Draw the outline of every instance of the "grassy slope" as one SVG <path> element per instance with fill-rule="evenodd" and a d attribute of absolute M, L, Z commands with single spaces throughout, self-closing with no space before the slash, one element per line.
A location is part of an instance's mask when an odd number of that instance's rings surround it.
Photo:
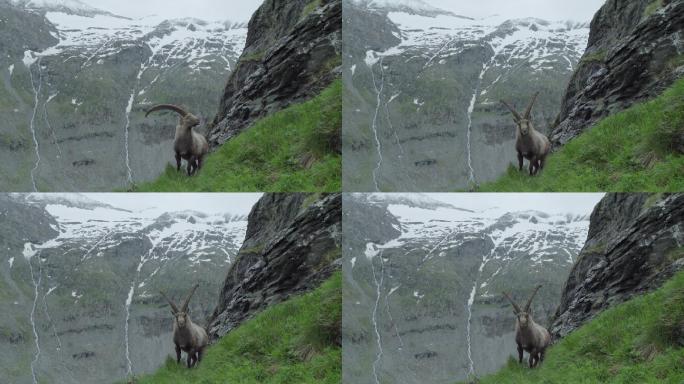
<path fill-rule="evenodd" d="M 207 157 L 203 168 L 197 176 L 187 177 L 184 172 L 176 172 L 174 167 L 168 166 L 166 170 L 156 181 L 136 186 L 133 191 L 163 192 L 168 191 L 180 192 L 187 191 L 223 191 L 244 192 L 249 191 L 270 192 L 319 191 L 332 192 L 341 190 L 341 156 L 333 151 L 334 142 L 339 138 L 341 126 L 341 81 L 338 80 L 312 100 L 292 106 L 259 120 L 248 129 L 222 146 Z"/>
<path fill-rule="evenodd" d="M 206 351 L 205 357 L 197 369 L 188 369 L 171 358 L 153 375 L 135 379 L 135 384 L 152 383 L 239 383 L 243 384 L 280 383 L 312 383 L 337 384 L 341 382 L 341 349 L 339 345 L 341 321 L 341 274 L 337 273 L 319 288 L 311 293 L 296 297 L 267 309 L 227 335 Z"/>
<path fill-rule="evenodd" d="M 539 177 L 531 177 L 511 166 L 505 175 L 495 182 L 483 184 L 478 191 L 619 191 L 623 192 L 638 191 L 684 191 L 684 157 L 672 148 L 676 137 L 684 136 L 684 79 L 681 79 L 662 95 L 653 101 L 636 105 L 601 121 L 548 158 L 545 170 Z"/>
<path fill-rule="evenodd" d="M 537 369 L 531 370 L 512 360 L 499 373 L 480 379 L 479 384 L 538 383 L 550 384 L 559 383 L 604 383 L 627 384 L 666 383 L 679 384 L 684 383 L 684 349 L 681 344 L 684 339 L 684 272 L 681 272 L 656 292 L 638 297 L 604 312 L 596 318 L 568 336 L 547 351 L 545 362 Z"/>

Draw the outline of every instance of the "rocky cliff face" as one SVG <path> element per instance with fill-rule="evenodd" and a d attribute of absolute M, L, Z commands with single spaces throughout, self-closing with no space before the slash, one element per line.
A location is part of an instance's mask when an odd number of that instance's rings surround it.
<path fill-rule="evenodd" d="M 157 217 L 150 217 L 90 201 L 46 196 L 0 195 L 0 341 L 0 376 L 3 382 L 20 384 L 38 382 L 70 383 L 113 382 L 156 370 L 173 351 L 170 309 L 157 292 L 164 290 L 178 302 L 196 281 L 201 285 L 190 304 L 191 316 L 200 324 L 210 314 L 223 277 L 244 239 L 247 224 L 245 215 L 207 215 L 197 212 L 169 212 Z"/>
<path fill-rule="evenodd" d="M 475 19 L 440 10 L 416 0 L 385 1 L 344 0 L 344 97 L 343 144 L 346 191 L 438 191 L 464 189 L 500 176 L 516 158 L 514 147 L 515 127 L 510 114 L 498 101 L 503 98 L 524 110 L 535 91 L 541 93 L 534 110 L 534 119 L 540 132 L 548 133 L 558 115 L 562 93 L 585 48 L 589 32 L 588 22 L 583 20 L 554 22 L 531 18 L 511 20 L 501 17 Z"/>
<path fill-rule="evenodd" d="M 556 146 L 564 144 L 578 135 L 597 121 L 609 115 L 620 111 L 638 102 L 655 97 L 684 74 L 684 0 L 608 0 L 595 16 L 592 22 L 588 47 L 571 79 L 562 101 L 560 123 L 554 130 L 551 138 Z"/>
<path fill-rule="evenodd" d="M 611 306 L 624 302 L 632 297 L 657 288 L 677 271 L 684 268 L 684 195 L 609 194 L 599 203 L 592 214 L 588 238 L 564 287 L 560 306 L 556 312 L 551 330 L 554 337 L 563 337 Z"/>
<path fill-rule="evenodd" d="M 226 78 L 234 68 L 244 45 L 247 32 L 246 24 L 235 22 L 207 22 L 195 19 L 167 20 L 154 16 L 133 20 L 89 7 L 79 1 L 11 2 L 1 0 L 0 6 L 0 102 L 0 189 L 7 191 L 108 191 L 128 188 L 131 184 L 156 178 L 173 159 L 172 142 L 177 118 L 173 114 L 144 117 L 145 110 L 155 103 L 178 103 L 206 118 L 216 113 L 216 105 Z"/>
<path fill-rule="evenodd" d="M 223 92 L 218 113 L 215 118 L 209 136 L 211 147 L 219 146 L 260 118 L 284 108 L 291 104 L 304 101 L 316 95 L 340 75 L 341 59 L 341 26 L 342 11 L 341 0 L 266 0 L 251 19 L 245 49 Z"/>
<path fill-rule="evenodd" d="M 563 281 L 557 277 L 567 275 L 586 237 L 589 216 L 551 215 L 542 212 L 470 211 L 412 195 L 345 195 L 344 207 L 343 366 L 343 382 L 352 384 L 454 382 L 471 374 L 482 375 L 499 369 L 516 350 L 514 339 L 514 316 L 511 308 L 499 292 L 511 290 L 518 301 L 526 300 L 535 284 L 540 283 L 545 287 L 535 299 L 533 309 L 537 321 L 546 326 L 557 305 Z"/>
<path fill-rule="evenodd" d="M 255 206 L 250 214 L 246 238 L 223 284 L 218 303 L 209 325 L 210 337 L 216 339 L 226 334 L 256 313 L 271 305 L 284 301 L 292 295 L 314 289 L 340 267 L 342 230 L 341 225 L 341 194 L 312 195 L 308 194 L 266 194 Z"/>

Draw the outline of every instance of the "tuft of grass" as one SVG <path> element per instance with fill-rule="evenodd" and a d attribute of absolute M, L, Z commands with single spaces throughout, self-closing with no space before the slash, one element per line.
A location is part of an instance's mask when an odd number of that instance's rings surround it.
<path fill-rule="evenodd" d="M 263 60 L 265 53 L 264 51 L 257 51 L 250 54 L 243 55 L 240 57 L 240 61 L 244 62 L 253 61 L 257 61 L 255 62 L 261 61 Z"/>
<path fill-rule="evenodd" d="M 321 0 L 311 0 L 303 9 L 300 16 L 299 20 L 303 20 L 305 18 L 310 14 L 316 9 L 321 6 Z"/>
<path fill-rule="evenodd" d="M 204 359 L 197 368 L 188 369 L 171 358 L 153 375 L 130 379 L 134 384 L 200 383 L 283 384 L 287 383 L 316 384 L 338 384 L 341 380 L 341 356 L 340 333 L 342 304 L 341 289 L 342 280 L 339 271 L 313 292 L 296 297 L 265 310 L 224 337 L 216 344 L 207 349 Z"/>
<path fill-rule="evenodd" d="M 547 158 L 546 167 L 539 176 L 531 177 L 526 172 L 520 172 L 512 165 L 498 181 L 481 185 L 478 191 L 532 191 L 547 192 L 560 191 L 571 192 L 672 192 L 684 190 L 684 155 L 680 152 L 684 144 L 684 79 L 680 79 L 662 95 L 651 101 L 635 105 L 617 114 L 607 117 Z"/>
<path fill-rule="evenodd" d="M 531 384 L 592 383 L 634 384 L 663 383 L 684 383 L 684 272 L 680 272 L 657 291 L 635 298 L 606 311 L 550 348 L 542 365 L 535 369 L 530 369 L 511 358 L 503 369 L 497 373 L 480 379 L 479 384 L 498 384 L 527 383 Z"/>
<path fill-rule="evenodd" d="M 584 55 L 581 59 L 582 62 L 604 62 L 606 58 L 605 59 L 605 55 L 606 55 L 604 51 L 598 51 L 591 54 Z"/>
<path fill-rule="evenodd" d="M 142 192 L 201 192 L 220 191 L 243 192 L 335 192 L 341 190 L 341 157 L 339 146 L 342 117 L 341 81 L 337 80 L 312 100 L 286 108 L 260 120 L 208 156 L 202 169 L 197 176 L 189 177 L 183 172 L 177 172 L 171 164 L 156 181 L 135 186 L 132 190 Z"/>
<path fill-rule="evenodd" d="M 653 14 L 660 8 L 663 6 L 663 0 L 654 0 L 645 8 L 643 16 L 644 19 Z"/>

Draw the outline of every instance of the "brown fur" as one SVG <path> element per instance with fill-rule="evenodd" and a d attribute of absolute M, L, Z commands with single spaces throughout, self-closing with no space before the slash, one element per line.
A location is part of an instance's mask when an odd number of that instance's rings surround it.
<path fill-rule="evenodd" d="M 531 110 L 539 93 L 535 93 L 523 117 L 512 107 L 506 102 L 502 100 L 501 103 L 505 105 L 512 113 L 517 126 L 516 135 L 516 148 L 520 172 L 523 167 L 523 159 L 529 160 L 529 171 L 530 175 L 534 175 L 544 168 L 546 158 L 551 149 L 551 144 L 548 138 L 534 128 L 531 118 Z"/>
<path fill-rule="evenodd" d="M 540 285 L 535 288 L 523 311 L 505 291 L 503 294 L 511 303 L 514 308 L 514 312 L 516 315 L 516 341 L 519 358 L 519 362 L 522 363 L 523 357 L 523 351 L 529 352 L 529 367 L 534 368 L 538 363 L 543 362 L 546 348 L 551 344 L 551 336 L 547 329 L 535 322 L 530 312 L 530 307 L 533 299 L 537 292 L 542 286 Z"/>
<path fill-rule="evenodd" d="M 173 329 L 173 338 L 177 360 L 179 364 L 181 357 L 181 351 L 186 352 L 188 369 L 199 363 L 202 359 L 204 349 L 208 343 L 208 336 L 206 330 L 193 322 L 187 313 L 187 309 L 190 299 L 199 285 L 197 284 L 192 288 L 183 305 L 180 309 L 162 292 L 159 293 L 166 299 L 171 307 L 174 318 Z"/>
<path fill-rule="evenodd" d="M 161 104 L 152 108 L 146 113 L 146 117 L 151 113 L 160 110 L 172 110 L 180 115 L 174 138 L 174 147 L 177 170 L 179 172 L 181 165 L 181 158 L 187 161 L 187 172 L 189 176 L 192 175 L 202 167 L 204 156 L 208 153 L 209 149 L 208 143 L 205 137 L 193 130 L 194 127 L 200 124 L 200 119 L 182 108 L 171 104 Z"/>

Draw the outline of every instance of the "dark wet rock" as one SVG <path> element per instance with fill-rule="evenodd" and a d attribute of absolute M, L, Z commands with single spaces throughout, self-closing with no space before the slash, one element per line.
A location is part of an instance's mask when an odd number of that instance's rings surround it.
<path fill-rule="evenodd" d="M 213 127 L 209 133 L 210 144 L 214 149 L 249 126 L 256 120 L 293 104 L 307 100 L 318 94 L 341 74 L 341 49 L 342 9 L 341 0 L 321 0 L 319 4 L 308 0 L 267 0 L 255 13 L 250 21 L 246 46 L 236 68 L 229 78 L 220 102 L 219 113 L 214 117 Z"/>
<path fill-rule="evenodd" d="M 562 337 L 575 330 L 604 310 L 638 295 L 657 289 L 678 270 L 684 269 L 684 260 L 682 250 L 684 243 L 684 194 L 666 195 L 634 194 L 608 194 L 597 206 L 592 215 L 588 238 L 564 287 L 560 306 L 557 310 L 550 330 L 555 338 Z"/>
<path fill-rule="evenodd" d="M 627 108 L 636 103 L 658 96 L 677 79 L 684 75 L 684 0 L 663 1 L 663 7 L 657 8 L 652 0 L 608 0 L 596 14 L 591 24 L 591 31 L 588 48 L 570 82 L 563 98 L 560 123 L 553 131 L 551 138 L 555 146 L 563 145 L 583 132 L 599 120 Z"/>
<path fill-rule="evenodd" d="M 340 268 L 341 248 L 341 207 L 342 199 L 340 194 L 316 195 L 299 193 L 295 194 L 266 194 L 254 207 L 249 216 L 247 233 L 243 244 L 223 284 L 218 303 L 208 327 L 210 336 L 214 340 L 226 334 L 243 322 L 269 306 L 286 300 L 290 297 L 316 288 L 334 272 Z"/>

